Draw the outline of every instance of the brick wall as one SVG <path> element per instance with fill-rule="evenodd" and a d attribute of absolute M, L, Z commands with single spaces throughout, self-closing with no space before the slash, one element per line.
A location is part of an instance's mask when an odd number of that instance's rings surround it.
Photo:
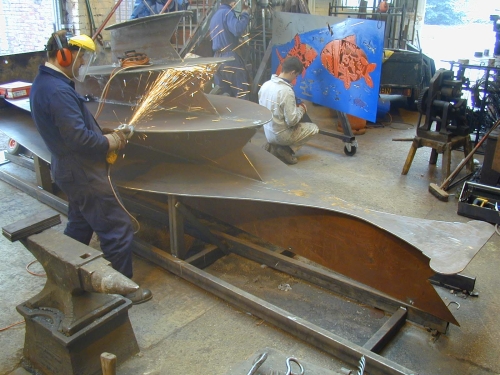
<path fill-rule="evenodd" d="M 8 1 L 0 1 L 0 55 L 28 52 L 43 50 L 48 36 L 52 33 L 54 16 L 52 2 L 51 0 L 12 0 Z"/>
<path fill-rule="evenodd" d="M 62 25 L 77 35 L 82 33 L 91 35 L 91 24 L 89 19 L 85 0 L 69 0 L 61 1 L 62 20 L 56 20 L 54 8 L 54 2 L 60 0 L 0 0 L 0 55 L 8 55 L 43 50 L 46 43 L 52 32 L 60 28 L 56 25 Z M 95 28 L 99 28 L 115 5 L 115 0 L 90 0 L 90 6 L 93 16 Z M 114 24 L 118 20 L 123 21 L 128 19 L 133 7 L 134 0 L 123 0 L 116 12 L 107 23 L 107 26 Z M 104 41 L 109 41 L 109 32 L 103 30 L 102 34 Z"/>

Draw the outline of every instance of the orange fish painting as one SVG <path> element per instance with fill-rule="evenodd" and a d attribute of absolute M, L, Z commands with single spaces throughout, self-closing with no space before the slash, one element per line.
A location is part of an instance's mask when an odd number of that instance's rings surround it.
<path fill-rule="evenodd" d="M 280 75 L 282 67 L 282 62 L 288 57 L 294 56 L 298 58 L 304 65 L 304 69 L 302 73 L 302 77 L 304 77 L 307 69 L 318 55 L 316 51 L 310 46 L 302 42 L 298 33 L 294 38 L 294 45 L 289 51 L 285 57 L 282 57 L 278 51 L 279 50 L 275 50 L 279 60 L 279 64 L 275 74 Z"/>
<path fill-rule="evenodd" d="M 363 78 L 369 87 L 373 89 L 373 81 L 369 74 L 375 70 L 378 64 L 373 63 L 369 63 L 366 55 L 364 51 L 357 46 L 355 35 L 351 35 L 343 39 L 331 41 L 325 46 L 321 52 L 321 61 L 324 67 L 335 77 L 343 81 L 345 89 L 349 89 L 352 83 Z"/>

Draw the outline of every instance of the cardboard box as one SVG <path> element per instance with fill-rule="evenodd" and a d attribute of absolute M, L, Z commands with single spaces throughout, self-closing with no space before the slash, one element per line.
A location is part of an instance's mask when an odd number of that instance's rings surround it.
<path fill-rule="evenodd" d="M 31 83 L 28 83 L 20 81 L 15 82 L 0 84 L 0 95 L 3 95 L 7 99 L 15 99 L 19 98 L 28 97 L 30 93 Z"/>

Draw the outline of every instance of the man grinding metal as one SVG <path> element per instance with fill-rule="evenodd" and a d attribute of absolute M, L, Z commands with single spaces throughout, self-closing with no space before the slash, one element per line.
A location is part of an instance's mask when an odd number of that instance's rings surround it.
<path fill-rule="evenodd" d="M 32 85 L 30 95 L 31 113 L 37 128 L 51 154 L 51 170 L 54 181 L 67 196 L 68 202 L 68 222 L 64 234 L 88 246 L 94 232 L 98 235 L 103 256 L 112 264 L 113 268 L 131 279 L 133 275 L 132 262 L 132 244 L 134 232 L 130 217 L 121 205 L 108 179 L 106 157 L 108 152 L 120 150 L 125 147 L 128 134 L 126 130 L 110 130 L 105 135 L 86 106 L 84 98 L 76 92 L 73 80 L 83 81 L 87 69 L 95 58 L 95 45 L 92 39 L 85 35 L 74 36 L 67 40 L 66 31 L 62 30 L 52 34 L 46 46 L 48 61 L 39 67 L 39 72 Z M 151 290 L 140 288 L 138 290 L 125 296 L 135 305 L 152 299 Z"/>

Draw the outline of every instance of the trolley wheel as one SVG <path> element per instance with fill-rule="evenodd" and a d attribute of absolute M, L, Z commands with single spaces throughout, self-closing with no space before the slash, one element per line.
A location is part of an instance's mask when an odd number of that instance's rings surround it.
<path fill-rule="evenodd" d="M 351 156 L 355 155 L 356 151 L 357 151 L 357 147 L 350 144 L 346 144 L 344 147 L 344 152 L 347 156 Z"/>
<path fill-rule="evenodd" d="M 11 138 L 10 137 L 7 143 L 7 152 L 10 154 L 14 155 L 18 155 L 24 151 L 24 147 L 21 145 L 15 140 Z"/>

